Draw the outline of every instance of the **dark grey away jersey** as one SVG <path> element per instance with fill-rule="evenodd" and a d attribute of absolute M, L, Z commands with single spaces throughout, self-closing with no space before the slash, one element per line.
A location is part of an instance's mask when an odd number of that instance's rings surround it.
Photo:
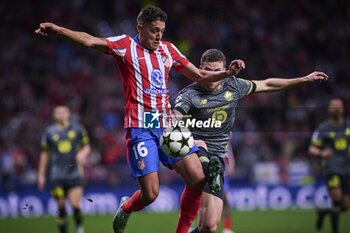
<path fill-rule="evenodd" d="M 183 114 L 197 121 L 206 121 L 208 120 L 221 121 L 221 127 L 216 127 L 212 125 L 208 128 L 204 127 L 198 127 L 190 128 L 195 140 L 202 140 L 206 142 L 210 154 L 222 157 L 226 157 L 226 148 L 231 130 L 235 119 L 235 109 L 239 100 L 252 92 L 253 87 L 253 83 L 250 81 L 238 78 L 232 76 L 221 81 L 221 89 L 217 91 L 207 91 L 200 86 L 199 84 L 195 83 L 186 87 L 180 91 L 176 99 L 175 105 L 175 109 Z"/>
<path fill-rule="evenodd" d="M 333 152 L 333 156 L 327 159 L 324 159 L 323 163 L 325 171 L 326 172 L 336 173 L 341 174 L 350 173 L 350 119 L 346 119 L 343 124 L 337 125 L 333 125 L 330 121 L 326 121 L 320 124 L 313 134 L 311 144 L 321 149 L 326 148 L 330 148 Z"/>
<path fill-rule="evenodd" d="M 81 172 L 79 167 L 77 166 L 75 158 L 77 153 L 82 146 L 89 143 L 89 139 L 86 132 L 84 128 L 78 124 L 71 123 L 67 128 L 60 128 L 56 125 L 52 125 L 47 127 L 42 137 L 42 141 L 41 143 L 42 149 L 48 151 L 50 158 L 50 168 L 49 175 L 51 180 L 75 179 L 81 177 Z"/>

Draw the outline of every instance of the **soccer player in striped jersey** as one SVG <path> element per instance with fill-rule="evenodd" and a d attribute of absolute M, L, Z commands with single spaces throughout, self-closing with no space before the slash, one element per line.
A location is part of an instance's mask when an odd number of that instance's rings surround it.
<path fill-rule="evenodd" d="M 328 110 L 329 119 L 321 124 L 314 132 L 311 140 L 311 144 L 309 148 L 309 153 L 313 156 L 320 158 L 322 161 L 322 171 L 327 183 L 328 190 L 332 203 L 331 209 L 318 209 L 317 214 L 316 229 L 320 231 L 322 228 L 324 219 L 327 214 L 330 214 L 331 224 L 333 233 L 339 233 L 339 217 L 340 213 L 347 210 L 350 205 L 350 119 L 345 119 L 344 115 L 345 113 L 343 100 L 339 98 L 333 98 L 329 101 Z"/>
<path fill-rule="evenodd" d="M 256 80 L 252 81 L 239 78 L 232 76 L 224 80 L 208 83 L 195 83 L 188 86 L 179 92 L 175 104 L 175 111 L 179 119 L 187 116 L 197 120 L 205 121 L 209 119 L 214 119 L 221 122 L 221 127 L 203 128 L 196 127 L 190 128 L 194 138 L 197 142 L 201 142 L 202 147 L 199 146 L 199 151 L 198 155 L 201 161 L 203 157 L 215 158 L 220 159 L 221 169 L 221 175 L 219 178 L 222 186 L 224 179 L 225 164 L 224 159 L 227 155 L 226 149 L 235 118 L 236 108 L 239 101 L 246 96 L 255 93 L 279 91 L 299 85 L 322 80 L 327 80 L 328 76 L 322 72 L 316 71 L 306 76 L 291 79 L 277 78 L 271 78 L 263 80 Z M 199 226 L 190 233 L 212 233 L 216 232 L 222 214 L 223 206 L 224 191 L 222 188 L 219 193 L 214 193 L 205 185 L 199 213 Z M 226 59 L 224 55 L 220 50 L 214 49 L 209 49 L 202 55 L 201 60 L 200 68 L 207 71 L 225 71 Z M 207 168 L 205 162 L 201 162 L 205 171 Z"/>
<path fill-rule="evenodd" d="M 137 29 L 138 33 L 134 38 L 126 34 L 107 38 L 98 38 L 84 32 L 74 31 L 49 22 L 41 23 L 39 27 L 35 32 L 40 35 L 54 34 L 62 36 L 86 47 L 95 49 L 113 56 L 119 69 L 124 88 L 125 104 L 125 111 L 124 126 L 126 130 L 127 152 L 127 159 L 133 175 L 138 181 L 140 189 L 133 194 L 131 198 L 122 198 L 121 203 L 113 221 L 113 228 L 115 232 L 123 232 L 130 214 L 135 211 L 141 210 L 155 200 L 159 193 L 158 168 L 159 160 L 166 166 L 174 168 L 182 177 L 185 181 L 186 185 L 181 198 L 179 220 L 175 233 L 187 233 L 192 221 L 198 211 L 205 178 L 201 165 L 196 154 L 196 146 L 185 158 L 170 158 L 159 148 L 159 138 L 163 130 L 162 120 L 170 117 L 170 109 L 168 85 L 169 72 L 172 68 L 193 81 L 204 83 L 220 80 L 237 74 L 245 65 L 242 60 L 235 60 L 231 62 L 228 70 L 212 71 L 201 70 L 196 67 L 171 43 L 162 41 L 167 16 L 165 12 L 157 7 L 150 6 L 141 10 L 137 18 Z"/>

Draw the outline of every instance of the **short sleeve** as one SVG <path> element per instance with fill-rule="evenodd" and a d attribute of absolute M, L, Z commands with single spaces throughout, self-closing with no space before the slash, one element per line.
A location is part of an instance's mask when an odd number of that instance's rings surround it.
<path fill-rule="evenodd" d="M 244 79 L 240 78 L 235 78 L 237 77 L 233 76 L 225 80 L 229 83 L 228 84 L 237 94 L 238 92 L 238 96 L 235 97 L 239 100 L 255 91 L 256 87 L 255 83 L 249 80 Z"/>
<path fill-rule="evenodd" d="M 85 145 L 89 144 L 90 140 L 87 133 L 86 129 L 83 127 L 81 125 L 79 129 L 81 137 L 80 140 L 81 145 Z"/>
<path fill-rule="evenodd" d="M 180 112 L 181 114 L 186 115 L 189 111 L 191 109 L 192 103 L 191 105 L 191 100 L 190 96 L 185 92 L 187 91 L 182 90 L 178 95 L 175 101 L 175 105 L 174 110 L 176 110 Z"/>
<path fill-rule="evenodd" d="M 315 130 L 311 138 L 311 145 L 318 147 L 323 147 L 324 141 L 324 137 L 322 132 L 320 128 L 319 128 Z"/>
<path fill-rule="evenodd" d="M 176 46 L 171 43 L 170 42 L 168 48 L 173 60 L 173 65 L 172 67 L 177 71 L 178 71 L 185 67 L 189 62 L 189 61 L 176 47 Z"/>
<path fill-rule="evenodd" d="M 104 38 L 104 39 L 107 43 L 108 47 L 108 51 L 107 53 L 114 56 L 123 57 L 125 56 L 127 49 L 130 44 L 130 37 L 127 35 L 124 34 L 122 35 L 112 37 Z"/>
<path fill-rule="evenodd" d="M 252 81 L 244 79 L 238 78 L 233 78 L 234 84 L 238 90 L 239 94 L 239 99 L 241 99 L 246 96 L 250 94 L 254 91 L 254 83 Z"/>
<path fill-rule="evenodd" d="M 49 142 L 49 137 L 48 130 L 44 130 L 46 131 L 42 134 L 41 141 L 41 149 L 44 150 L 48 150 L 50 149 Z"/>

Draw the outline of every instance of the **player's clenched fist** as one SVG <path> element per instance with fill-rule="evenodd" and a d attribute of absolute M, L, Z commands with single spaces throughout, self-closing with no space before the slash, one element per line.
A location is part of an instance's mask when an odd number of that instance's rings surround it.
<path fill-rule="evenodd" d="M 234 60 L 230 63 L 228 71 L 229 76 L 232 75 L 236 75 L 242 70 L 240 69 L 245 69 L 245 65 L 244 61 L 240 59 L 235 59 L 237 60 Z"/>
<path fill-rule="evenodd" d="M 42 23 L 38 26 L 40 27 L 34 31 L 36 32 L 34 33 L 46 36 L 53 33 L 57 33 L 59 28 L 60 27 L 55 24 L 48 22 L 44 22 L 46 23 Z"/>
<path fill-rule="evenodd" d="M 315 71 L 306 76 L 306 78 L 310 81 L 319 81 L 317 80 L 321 81 L 328 80 L 329 78 L 329 76 L 323 72 L 317 71 Z"/>

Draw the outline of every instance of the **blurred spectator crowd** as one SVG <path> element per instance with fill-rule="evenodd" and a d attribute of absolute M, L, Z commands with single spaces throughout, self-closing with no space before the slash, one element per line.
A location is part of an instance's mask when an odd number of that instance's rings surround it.
<path fill-rule="evenodd" d="M 307 161 L 307 148 L 312 131 L 326 116 L 327 102 L 332 95 L 341 96 L 346 102 L 348 116 L 350 93 L 350 23 L 350 2 L 345 0 L 299 1 L 280 1 L 226 0 L 214 1 L 180 0 L 173 1 L 81 0 L 65 1 L 14 0 L 0 2 L 0 9 L 3 24 L 0 30 L 0 168 L 1 186 L 6 190 L 16 189 L 22 183 L 35 184 L 40 148 L 40 137 L 45 127 L 51 123 L 51 111 L 55 105 L 66 104 L 72 108 L 73 120 L 79 121 L 87 128 L 94 150 L 88 161 L 86 172 L 87 182 L 106 182 L 110 185 L 119 185 L 132 180 L 125 158 L 125 147 L 123 125 L 123 91 L 118 72 L 111 57 L 86 49 L 57 37 L 39 37 L 33 33 L 40 22 L 51 21 L 63 26 L 102 37 L 106 37 L 123 33 L 135 35 L 136 17 L 140 9 L 148 3 L 158 5 L 168 13 L 168 21 L 164 39 L 172 41 L 195 65 L 199 65 L 200 56 L 207 48 L 219 48 L 226 54 L 228 61 L 241 57 L 248 66 L 237 76 L 249 79 L 264 79 L 270 77 L 292 77 L 305 75 L 315 70 L 325 71 L 332 79 L 326 83 L 317 83 L 279 93 L 252 95 L 242 100 L 236 112 L 237 117 L 232 141 L 236 159 L 236 178 L 254 181 L 253 166 L 259 162 L 274 162 L 278 164 L 281 183 L 289 183 L 286 168 L 290 161 Z M 170 92 L 173 100 L 178 91 L 191 82 L 173 72 L 170 82 Z M 165 183 L 179 178 L 171 172 L 166 176 L 160 176 Z"/>

